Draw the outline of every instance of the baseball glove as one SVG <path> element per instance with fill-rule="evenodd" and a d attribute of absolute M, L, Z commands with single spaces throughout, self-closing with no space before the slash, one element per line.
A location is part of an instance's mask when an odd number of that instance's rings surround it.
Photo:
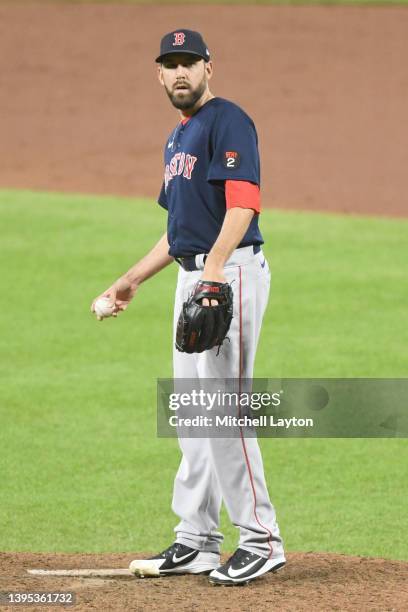
<path fill-rule="evenodd" d="M 233 314 L 233 293 L 231 287 L 228 283 L 223 283 L 207 281 L 199 281 L 188 299 L 183 305 L 178 321 L 176 335 L 176 347 L 179 351 L 189 353 L 200 353 L 216 346 L 221 347 L 229 330 Z M 219 305 L 211 306 L 203 306 L 202 302 L 206 297 L 208 300 L 217 299 Z"/>

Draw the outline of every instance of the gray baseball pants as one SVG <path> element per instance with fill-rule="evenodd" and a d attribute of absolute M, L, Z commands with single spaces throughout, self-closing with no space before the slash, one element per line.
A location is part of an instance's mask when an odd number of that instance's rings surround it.
<path fill-rule="evenodd" d="M 270 500 L 266 484 L 261 453 L 256 437 L 241 436 L 230 438 L 179 438 L 182 459 L 174 482 L 172 509 L 181 520 L 175 528 L 177 542 L 204 551 L 219 553 L 223 537 L 218 530 L 220 508 L 223 500 L 231 522 L 239 529 L 239 547 L 262 556 L 272 558 L 283 556 L 283 546 L 273 505 Z M 254 361 L 264 313 L 268 300 L 270 284 L 270 271 L 262 251 L 255 254 L 252 246 L 234 250 L 224 269 L 225 276 L 232 285 L 234 296 L 234 315 L 229 333 L 230 341 L 224 343 L 217 357 L 217 348 L 198 354 L 181 353 L 174 348 L 174 379 L 251 379 L 253 375 Z M 195 260 L 200 270 L 189 272 L 179 268 L 174 315 L 174 337 L 178 317 L 183 303 L 202 274 L 204 255 L 197 255 Z"/>

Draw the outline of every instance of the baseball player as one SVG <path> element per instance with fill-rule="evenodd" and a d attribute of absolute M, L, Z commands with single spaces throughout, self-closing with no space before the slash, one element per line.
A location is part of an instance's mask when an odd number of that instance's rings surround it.
<path fill-rule="evenodd" d="M 267 304 L 270 282 L 269 268 L 261 247 L 263 240 L 258 224 L 260 208 L 260 165 L 255 126 L 249 116 L 236 104 L 213 95 L 208 87 L 214 69 L 208 48 L 199 32 L 182 29 L 164 35 L 157 60 L 159 80 L 174 107 L 179 110 L 180 119 L 164 146 L 164 179 L 158 202 L 167 212 L 167 231 L 149 253 L 120 278 L 101 296 L 109 299 L 115 316 L 126 309 L 141 284 L 175 260 L 179 265 L 174 314 L 174 335 L 176 339 L 178 317 L 183 305 L 199 281 L 210 284 L 229 283 L 233 291 L 233 316 L 228 334 L 229 342 L 199 353 L 187 353 L 173 348 L 174 379 L 251 379 L 263 315 Z M 158 574 L 208 573 L 210 583 L 232 585 L 246 583 L 285 564 L 284 550 L 274 510 L 267 491 L 261 454 L 256 437 L 239 436 L 230 438 L 179 438 L 182 457 L 174 484 L 172 509 L 180 519 L 175 528 L 175 542 L 151 560 L 134 560 L 130 567 L 138 575 L 148 562 Z M 220 563 L 220 548 L 224 537 L 218 530 L 220 508 L 223 500 L 232 523 L 239 528 L 239 547 L 224 565 Z M 206 299 L 201 303 L 208 308 L 217 308 L 217 299 Z"/>

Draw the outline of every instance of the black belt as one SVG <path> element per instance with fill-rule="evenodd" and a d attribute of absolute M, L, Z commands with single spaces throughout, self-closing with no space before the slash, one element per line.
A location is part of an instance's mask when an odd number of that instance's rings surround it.
<path fill-rule="evenodd" d="M 196 264 L 196 255 L 190 255 L 192 256 L 179 257 L 175 257 L 175 261 L 186 271 L 196 271 L 200 269 Z M 253 253 L 255 254 L 259 253 L 261 249 L 261 245 L 253 245 Z M 203 263 L 204 265 L 207 258 L 206 254 L 203 259 Z M 237 248 L 243 248 L 242 246 Z M 246 246 L 251 246 L 250 244 Z"/>

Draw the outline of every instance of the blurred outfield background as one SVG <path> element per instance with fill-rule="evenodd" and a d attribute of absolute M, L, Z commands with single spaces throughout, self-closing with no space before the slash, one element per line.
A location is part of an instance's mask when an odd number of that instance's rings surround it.
<path fill-rule="evenodd" d="M 5 551 L 157 551 L 170 544 L 176 519 L 170 509 L 173 478 L 180 458 L 176 441 L 156 438 L 156 378 L 171 376 L 171 324 L 176 266 L 171 266 L 141 289 L 129 311 L 116 321 L 96 322 L 89 312 L 90 302 L 159 238 L 165 226 L 164 212 L 151 200 L 42 193 L 0 190 L 1 260 L 3 295 L 0 323 L 1 378 L 0 393 L 0 550 Z M 260 377 L 407 377 L 408 366 L 407 220 L 264 210 L 261 226 L 272 271 L 272 291 L 257 359 L 256 374 Z M 268 440 L 261 440 L 268 483 L 287 548 L 291 551 L 330 551 L 408 560 L 406 499 L 408 495 L 406 472 L 408 453 L 406 440 Z M 404 4 L 408 1 L 372 0 L 332 2 L 287 2 L 259 0 L 258 4 Z M 234 550 L 238 534 L 223 513 L 222 528 L 226 536 L 224 550 Z M 1 1 L 0 4 L 23 4 L 30 0 Z M 79 4 L 84 0 L 54 0 Z"/>
<path fill-rule="evenodd" d="M 129 311 L 118 319 L 97 323 L 88 311 L 91 300 L 148 249 L 162 233 L 166 216 L 154 201 L 11 191 L 0 191 L 3 310 L 0 320 L 1 354 L 1 449 L 0 538 L 2 550 L 65 551 L 155 551 L 170 543 L 175 519 L 170 510 L 172 483 L 179 460 L 176 440 L 156 439 L 155 378 L 171 376 L 171 314 L 176 268 L 174 264 L 141 288 Z M 257 376 L 275 377 L 405 377 L 408 369 L 408 345 L 406 264 L 408 256 L 406 221 L 334 215 L 264 211 L 261 222 L 272 271 L 272 292 L 257 360 Z M 406 470 L 408 456 L 406 440 L 269 440 L 262 440 L 268 482 L 288 549 L 326 551 L 407 559 Z M 225 550 L 233 550 L 238 534 L 223 514 L 222 527 L 226 535 Z"/>

